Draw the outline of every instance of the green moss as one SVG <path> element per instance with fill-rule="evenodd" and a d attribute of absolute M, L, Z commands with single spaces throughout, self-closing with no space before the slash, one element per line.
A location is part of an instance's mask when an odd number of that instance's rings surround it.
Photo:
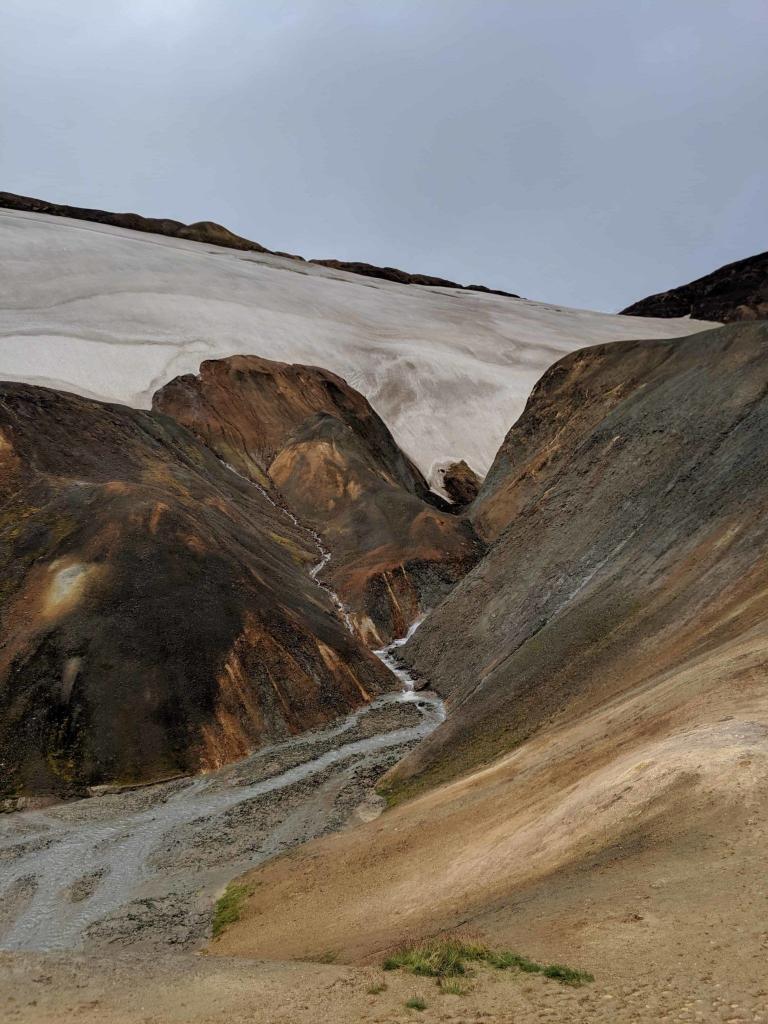
<path fill-rule="evenodd" d="M 218 937 L 229 926 L 239 920 L 242 908 L 244 902 L 251 893 L 247 886 L 231 883 L 227 887 L 222 897 L 218 900 L 214 909 L 212 924 L 212 933 L 214 938 Z"/>
<path fill-rule="evenodd" d="M 427 1004 L 425 1000 L 418 996 L 412 997 L 404 1004 L 406 1008 L 422 1011 L 427 1008 Z"/>
<path fill-rule="evenodd" d="M 268 534 L 271 539 L 288 551 L 297 565 L 304 566 L 308 565 L 308 552 L 288 537 L 279 533 L 269 530 Z"/>
<path fill-rule="evenodd" d="M 544 976 L 568 985 L 577 986 L 595 980 L 591 974 L 558 964 L 544 965 L 509 950 L 495 950 L 484 944 L 454 936 L 431 939 L 401 948 L 386 959 L 382 965 L 385 970 L 404 969 L 416 975 L 436 978 L 442 986 L 445 978 L 455 978 L 471 973 L 470 963 L 482 963 L 500 970 L 513 968 L 528 973 L 540 973 Z"/>

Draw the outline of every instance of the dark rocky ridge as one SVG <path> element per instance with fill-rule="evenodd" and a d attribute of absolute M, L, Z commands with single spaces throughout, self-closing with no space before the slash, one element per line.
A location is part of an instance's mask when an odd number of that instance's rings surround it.
<path fill-rule="evenodd" d="M 136 783 L 212 767 L 240 757 L 259 745 L 331 721 L 392 686 L 391 675 L 344 626 L 329 594 L 310 579 L 308 569 L 321 557 L 310 534 L 280 511 L 259 490 L 227 468 L 185 428 L 163 415 L 105 404 L 38 387 L 2 383 L 0 390 L 0 753 L 3 798 L 37 794 L 72 795 L 100 782 Z"/>
<path fill-rule="evenodd" d="M 115 213 L 96 209 L 76 207 L 0 191 L 0 208 L 60 216 L 205 243 L 228 248 L 266 253 L 304 262 L 304 257 L 282 251 L 269 249 L 259 243 L 245 238 L 214 222 L 202 221 L 187 225 L 169 218 L 149 218 L 133 213 Z M 435 286 L 475 291 L 515 298 L 521 297 L 508 292 L 479 285 L 462 285 L 446 279 L 425 275 L 408 273 L 392 267 L 379 267 L 366 263 L 328 259 L 315 259 L 308 262 L 364 276 L 382 279 L 404 284 Z"/>
<path fill-rule="evenodd" d="M 318 265 L 364 276 L 388 280 L 396 283 L 477 291 L 514 298 L 520 298 L 520 296 L 506 291 L 490 288 L 480 285 L 462 285 L 450 280 L 422 274 L 413 274 L 391 267 L 380 267 L 363 262 L 347 261 L 332 259 L 312 259 L 308 262 Z"/>
<path fill-rule="evenodd" d="M 625 315 L 674 318 L 689 315 L 694 319 L 724 322 L 760 320 L 768 318 L 768 252 L 734 262 L 690 283 L 643 299 L 620 311 Z"/>
<path fill-rule="evenodd" d="M 170 218 L 149 218 L 133 213 L 116 213 L 95 209 L 75 207 L 52 203 L 35 198 L 16 195 L 8 192 L 0 192 L 0 208 L 42 213 L 98 223 L 206 243 L 229 248 L 267 253 L 271 251 L 258 243 L 241 237 L 215 222 L 203 221 L 188 225 Z"/>
<path fill-rule="evenodd" d="M 477 500 L 474 519 L 493 546 L 400 652 L 407 663 L 448 698 L 449 720 L 390 773 L 384 789 L 398 798 L 454 777 L 513 750 L 541 727 L 574 720 L 700 661 L 702 671 L 730 686 L 734 668 L 725 653 L 739 640 L 768 657 L 768 324 L 739 324 L 680 340 L 603 345 L 573 353 L 555 364 L 538 383 L 520 420 L 511 429 Z"/>
<path fill-rule="evenodd" d="M 372 646 L 379 646 L 404 633 L 418 614 L 435 605 L 478 559 L 484 549 L 470 523 L 430 491 L 422 474 L 397 446 L 388 429 L 366 399 L 335 374 L 321 368 L 286 364 L 249 355 L 203 362 L 199 374 L 178 377 L 155 393 L 153 407 L 185 425 L 223 460 L 256 483 L 279 491 L 279 499 L 320 536 L 333 557 L 320 576 L 338 592 L 362 636 Z"/>

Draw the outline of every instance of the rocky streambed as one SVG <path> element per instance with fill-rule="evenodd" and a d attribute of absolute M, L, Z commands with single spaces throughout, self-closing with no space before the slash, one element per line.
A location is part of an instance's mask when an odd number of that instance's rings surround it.
<path fill-rule="evenodd" d="M 209 936 L 212 907 L 228 881 L 250 867 L 305 841 L 377 815 L 382 806 L 372 787 L 383 772 L 439 723 L 443 716 L 442 703 L 433 693 L 415 693 L 406 674 L 396 669 L 403 691 L 386 695 L 329 728 L 296 737 L 207 775 L 0 817 L 0 948 L 9 950 L 194 948 Z M 394 669 L 391 648 L 378 653 Z"/>

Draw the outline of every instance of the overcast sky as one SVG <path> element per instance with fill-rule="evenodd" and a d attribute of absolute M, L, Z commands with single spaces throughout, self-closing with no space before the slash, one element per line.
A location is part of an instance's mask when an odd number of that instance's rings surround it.
<path fill-rule="evenodd" d="M 363 260 L 507 289 L 550 302 L 610 310 L 768 247 L 768 0 L 153 0 L 3 0 L 0 36 L 0 188 L 71 204 L 221 223 L 266 245 L 308 256 Z"/>

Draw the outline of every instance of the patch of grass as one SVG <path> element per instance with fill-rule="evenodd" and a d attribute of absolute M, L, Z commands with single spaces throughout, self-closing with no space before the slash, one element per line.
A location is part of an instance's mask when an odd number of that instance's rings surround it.
<path fill-rule="evenodd" d="M 457 978 L 452 978 L 446 979 L 438 979 L 440 988 L 442 994 L 463 996 L 468 994 L 472 989 L 471 985 Z"/>
<path fill-rule="evenodd" d="M 250 894 L 248 887 L 231 883 L 226 889 L 224 893 L 215 905 L 212 923 L 212 933 L 214 938 L 218 937 L 228 926 L 239 920 L 243 902 Z"/>
<path fill-rule="evenodd" d="M 387 984 L 383 982 L 375 983 L 370 985 L 366 991 L 370 995 L 378 995 L 387 990 Z"/>
<path fill-rule="evenodd" d="M 567 966 L 556 964 L 552 964 L 544 967 L 542 972 L 545 977 L 551 978 L 572 986 L 578 986 L 586 982 L 591 982 L 595 979 L 591 974 L 571 968 Z"/>
<path fill-rule="evenodd" d="M 481 963 L 501 970 L 513 968 L 528 973 L 538 973 L 567 985 L 576 986 L 595 980 L 591 974 L 558 964 L 545 965 L 508 950 L 495 950 L 481 942 L 460 936 L 442 936 L 404 947 L 389 956 L 382 965 L 385 970 L 404 969 L 415 975 L 433 977 L 444 987 L 444 979 L 460 977 L 472 972 L 468 964 Z"/>
<path fill-rule="evenodd" d="M 412 997 L 404 1004 L 406 1008 L 422 1011 L 427 1008 L 427 1004 L 425 1000 L 417 996 Z"/>

